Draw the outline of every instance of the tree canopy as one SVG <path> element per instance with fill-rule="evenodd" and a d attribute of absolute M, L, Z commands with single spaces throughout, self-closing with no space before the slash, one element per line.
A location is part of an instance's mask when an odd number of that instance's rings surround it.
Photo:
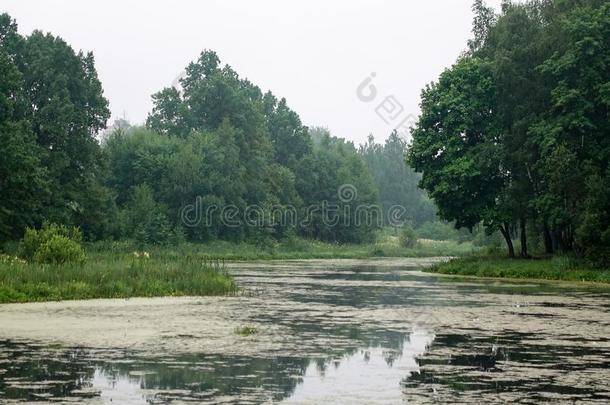
<path fill-rule="evenodd" d="M 504 234 L 512 256 L 511 234 L 519 233 L 521 256 L 528 256 L 528 235 L 541 242 L 546 252 L 575 251 L 604 264 L 609 261 L 608 182 L 609 141 L 610 15 L 610 4 L 595 0 L 546 0 L 521 3 L 503 2 L 501 15 L 495 15 L 480 1 L 475 1 L 474 38 L 458 61 L 422 92 L 421 113 L 414 132 L 408 160 L 423 175 L 421 185 L 437 203 L 440 215 L 446 220 L 455 220 L 458 227 L 471 227 L 482 220 L 490 231 L 498 229 Z"/>
<path fill-rule="evenodd" d="M 21 234 L 26 226 L 39 225 L 43 219 L 82 226 L 85 232 L 90 234 L 102 231 L 95 220 L 105 216 L 104 205 L 90 199 L 105 192 L 97 179 L 101 170 L 100 149 L 95 135 L 104 127 L 109 116 L 108 103 L 103 96 L 101 83 L 98 79 L 92 53 L 77 53 L 59 37 L 37 31 L 24 38 L 17 31 L 17 25 L 6 13 L 0 16 L 0 66 L 2 70 L 0 126 L 3 152 L 1 175 L 2 181 L 2 200 L 0 204 L 0 215 L 7 217 L 0 224 L 0 232 L 4 238 Z"/>

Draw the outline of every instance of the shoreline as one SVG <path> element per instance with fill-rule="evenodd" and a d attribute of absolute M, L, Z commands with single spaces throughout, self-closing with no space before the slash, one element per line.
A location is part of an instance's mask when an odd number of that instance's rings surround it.
<path fill-rule="evenodd" d="M 468 257 L 455 258 L 443 263 L 438 263 L 425 270 L 427 273 L 434 274 L 461 277 L 484 279 L 509 280 L 550 281 L 597 285 L 610 287 L 610 270 L 591 268 L 579 263 L 571 263 L 567 258 L 522 259 L 520 258 L 474 256 Z"/>

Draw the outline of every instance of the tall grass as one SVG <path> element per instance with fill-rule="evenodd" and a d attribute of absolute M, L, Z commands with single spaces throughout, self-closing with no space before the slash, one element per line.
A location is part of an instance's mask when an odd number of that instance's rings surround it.
<path fill-rule="evenodd" d="M 459 243 L 454 241 L 443 241 L 419 240 L 413 248 L 401 247 L 397 236 L 382 234 L 375 243 L 359 244 L 338 244 L 300 238 L 292 238 L 288 240 L 264 245 L 244 242 L 238 243 L 223 241 L 215 241 L 203 243 L 184 243 L 177 246 L 160 246 L 148 248 L 153 254 L 171 258 L 181 258 L 188 257 L 209 260 L 225 260 L 240 261 L 263 260 L 314 259 L 331 259 L 350 258 L 357 259 L 375 257 L 420 257 L 443 256 L 464 256 L 476 250 L 470 242 Z M 99 242 L 88 246 L 88 251 L 103 254 L 110 252 L 114 254 L 131 252 L 138 247 L 134 243 L 126 241 L 119 242 Z"/>
<path fill-rule="evenodd" d="M 553 280 L 580 281 L 606 283 L 610 283 L 610 269 L 593 269 L 584 262 L 564 257 L 560 257 L 537 259 L 512 259 L 493 256 L 471 256 L 452 260 L 448 262 L 437 264 L 425 270 L 431 272 L 457 275 L 485 277 Z"/>
<path fill-rule="evenodd" d="M 233 292 L 237 290 L 235 282 L 224 270 L 221 265 L 192 258 L 181 258 L 151 255 L 148 259 L 144 257 L 137 258 L 133 254 L 122 254 L 108 252 L 91 254 L 85 264 L 44 265 L 13 260 L 0 260 L 0 303 L 78 299 L 197 295 L 219 295 Z"/>

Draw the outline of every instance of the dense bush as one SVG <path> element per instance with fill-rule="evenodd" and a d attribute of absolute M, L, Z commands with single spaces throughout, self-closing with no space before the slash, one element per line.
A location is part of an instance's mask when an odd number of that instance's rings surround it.
<path fill-rule="evenodd" d="M 85 255 L 81 246 L 74 241 L 64 236 L 58 235 L 54 235 L 40 246 L 36 252 L 34 257 L 35 261 L 39 263 L 62 264 L 68 262 L 83 262 L 85 259 Z"/>
<path fill-rule="evenodd" d="M 399 236 L 400 246 L 406 248 L 412 248 L 416 246 L 417 242 L 417 235 L 414 229 L 409 225 L 404 225 Z"/>
<path fill-rule="evenodd" d="M 82 262 L 85 258 L 85 254 L 81 246 L 82 238 L 82 234 L 78 228 L 69 228 L 63 225 L 53 224 L 44 224 L 42 229 L 38 230 L 29 228 L 27 229 L 18 249 L 18 255 L 22 258 L 29 261 L 36 261 L 42 263 L 51 263 Z"/>

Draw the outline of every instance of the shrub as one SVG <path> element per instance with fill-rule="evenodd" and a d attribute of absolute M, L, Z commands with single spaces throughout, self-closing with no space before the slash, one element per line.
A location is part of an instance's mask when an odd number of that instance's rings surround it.
<path fill-rule="evenodd" d="M 416 246 L 417 240 L 417 235 L 413 228 L 408 225 L 403 226 L 399 239 L 400 246 L 406 248 L 412 248 Z"/>
<path fill-rule="evenodd" d="M 42 244 L 35 253 L 34 259 L 40 263 L 61 264 L 69 262 L 83 262 L 85 259 L 85 255 L 81 246 L 74 241 L 64 236 L 58 235 L 54 235 L 47 241 Z"/>
<path fill-rule="evenodd" d="M 33 260 L 46 263 L 63 263 L 69 261 L 80 261 L 84 260 L 84 253 L 81 246 L 82 238 L 82 234 L 78 228 L 70 228 L 63 225 L 53 224 L 44 224 L 41 230 L 28 228 L 22 240 L 19 245 L 18 252 L 19 257 L 29 261 Z"/>

